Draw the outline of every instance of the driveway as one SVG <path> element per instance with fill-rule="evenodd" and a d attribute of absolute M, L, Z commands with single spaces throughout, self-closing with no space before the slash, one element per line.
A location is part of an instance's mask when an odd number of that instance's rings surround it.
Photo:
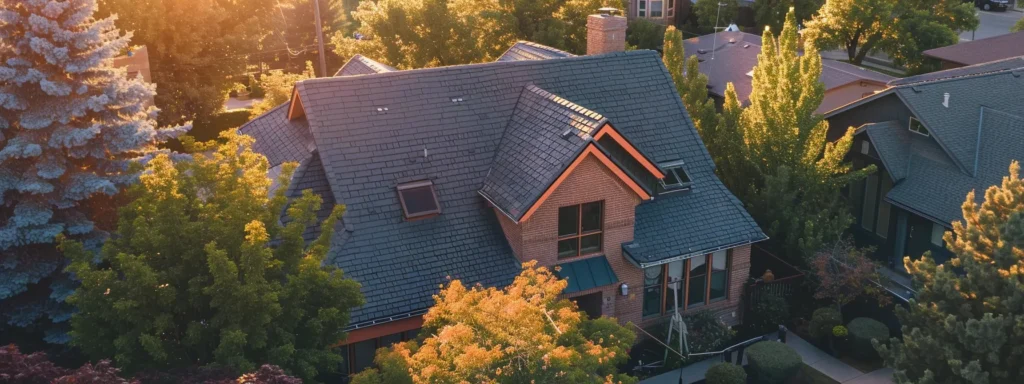
<path fill-rule="evenodd" d="M 980 25 L 976 31 L 966 31 L 960 34 L 960 42 L 981 39 L 1005 34 L 1009 33 L 1010 28 L 1019 20 L 1024 17 L 1024 13 L 1010 10 L 1003 12 L 989 12 L 978 10 Z"/>

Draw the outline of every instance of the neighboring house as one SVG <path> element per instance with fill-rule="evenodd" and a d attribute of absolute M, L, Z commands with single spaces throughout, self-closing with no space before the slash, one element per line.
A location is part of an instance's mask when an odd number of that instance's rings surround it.
<path fill-rule="evenodd" d="M 135 78 L 139 76 L 146 82 L 152 84 L 152 81 L 148 51 L 146 46 L 130 48 L 125 55 L 114 58 L 113 66 L 117 68 L 125 68 L 127 73 L 127 78 Z M 148 101 L 149 106 L 155 105 L 152 96 Z"/>
<path fill-rule="evenodd" d="M 297 82 L 292 100 L 243 125 L 240 132 L 255 137 L 254 149 L 268 157 L 274 175 L 285 161 L 300 162 L 286 195 L 293 197 L 310 188 L 328 204 L 318 215 L 325 218 L 331 204 L 346 204 L 347 210 L 335 232 L 328 260 L 361 284 L 367 304 L 353 310 L 345 351 L 348 373 L 370 367 L 376 349 L 414 336 L 439 287 L 451 279 L 497 287 L 509 284 L 526 261 L 534 260 L 569 280 L 565 294 L 590 316 L 610 316 L 640 325 L 661 321 L 672 312 L 677 290 L 680 306 L 689 311 L 707 308 L 729 324 L 737 324 L 743 285 L 749 277 L 751 244 L 766 238 L 739 202 L 714 175 L 714 167 L 656 51 L 624 51 L 624 17 L 593 14 L 588 21 L 591 32 L 587 56 L 547 55 L 555 50 L 521 42 L 498 62 L 398 71 L 364 57 L 355 58 L 334 77 Z M 308 241 L 322 229 L 308 228 Z"/>
<path fill-rule="evenodd" d="M 962 219 L 961 206 L 970 190 L 974 190 L 979 204 L 987 187 L 999 184 L 1008 171 L 1011 161 L 1024 158 L 1024 56 L 995 62 L 927 74 L 893 81 L 887 90 L 829 112 L 825 115 L 830 124 L 829 140 L 835 140 L 849 127 L 856 127 L 857 131 L 850 156 L 856 169 L 875 163 L 879 171 L 851 187 L 849 193 L 856 217 L 854 232 L 859 244 L 876 246 L 875 256 L 897 271 L 905 273 L 902 260 L 905 255 L 915 259 L 928 250 L 940 264 L 952 255 L 944 248 L 943 233 L 951 229 L 951 223 Z"/>
<path fill-rule="evenodd" d="M 733 83 L 741 105 L 747 105 L 752 86 L 752 77 L 761 49 L 761 36 L 743 32 L 721 32 L 716 35 L 712 34 L 683 40 L 686 57 L 694 55 L 698 56 L 700 71 L 708 76 L 709 94 L 715 101 L 718 107 L 722 106 L 727 83 Z M 816 112 L 823 113 L 885 89 L 886 83 L 896 78 L 850 64 L 832 60 L 823 59 L 821 79 L 825 86 L 825 94 L 822 102 Z"/>
<path fill-rule="evenodd" d="M 558 49 L 535 43 L 526 41 L 520 41 L 514 44 L 499 57 L 496 61 L 501 62 L 531 60 L 553 59 L 556 58 L 575 57 L 576 55 Z"/>
<path fill-rule="evenodd" d="M 986 38 L 923 51 L 923 56 L 941 61 L 941 69 L 949 69 L 991 62 L 1008 58 L 1024 55 L 1024 31 Z"/>
<path fill-rule="evenodd" d="M 694 4 L 689 0 L 629 0 L 627 13 L 627 17 L 632 20 L 637 18 L 646 19 L 659 24 L 668 25 L 673 25 L 676 19 L 677 7 L 679 11 L 688 13 Z"/>

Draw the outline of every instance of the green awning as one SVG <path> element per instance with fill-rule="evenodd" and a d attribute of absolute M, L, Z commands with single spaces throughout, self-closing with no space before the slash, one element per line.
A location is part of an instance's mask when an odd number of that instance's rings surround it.
<path fill-rule="evenodd" d="M 619 281 L 604 255 L 557 265 L 560 269 L 555 272 L 556 275 L 567 280 L 569 284 L 562 293 L 571 293 L 590 289 L 615 283 Z"/>

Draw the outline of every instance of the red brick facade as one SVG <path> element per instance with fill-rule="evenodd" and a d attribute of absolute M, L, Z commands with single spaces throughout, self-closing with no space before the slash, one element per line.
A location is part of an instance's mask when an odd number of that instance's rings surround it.
<path fill-rule="evenodd" d="M 537 260 L 539 265 L 548 267 L 589 257 L 606 257 L 620 282 L 570 294 L 567 297 L 576 297 L 598 292 L 602 292 L 602 315 L 616 317 L 622 323 L 650 324 L 660 321 L 671 314 L 642 318 L 643 280 L 643 271 L 623 256 L 621 244 L 633 240 L 635 207 L 642 201 L 629 187 L 598 160 L 592 157 L 582 161 L 556 190 L 547 198 L 530 218 L 518 225 L 506 216 L 495 210 L 513 252 L 520 261 Z M 603 242 L 601 253 L 559 260 L 557 256 L 557 227 L 559 207 L 604 200 Z M 719 314 L 726 323 L 734 324 L 739 321 L 739 306 L 743 283 L 748 279 L 750 254 L 750 245 L 732 249 L 727 299 L 709 304 L 701 308 L 711 310 Z M 621 283 L 629 286 L 627 297 L 621 295 Z"/>
<path fill-rule="evenodd" d="M 587 55 L 595 55 L 607 53 L 625 51 L 625 37 L 627 26 L 627 19 L 621 16 L 605 15 L 589 15 L 587 21 Z"/>

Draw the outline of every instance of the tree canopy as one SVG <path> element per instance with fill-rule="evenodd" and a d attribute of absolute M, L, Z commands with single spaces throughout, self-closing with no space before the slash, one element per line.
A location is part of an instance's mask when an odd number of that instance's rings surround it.
<path fill-rule="evenodd" d="M 329 348 L 344 339 L 350 308 L 363 304 L 358 284 L 344 277 L 341 270 L 324 262 L 334 224 L 345 208 L 338 205 L 323 223 L 320 237 L 307 246 L 302 236 L 307 227 L 316 223 L 321 199 L 308 190 L 289 204 L 284 194 L 296 164 L 285 164 L 278 181 L 281 186 L 271 195 L 267 159 L 251 150 L 252 139 L 227 130 L 221 137 L 225 145 L 195 144 L 193 159 L 174 162 L 168 155 L 159 155 L 149 162 L 139 184 L 129 188 L 130 203 L 121 209 L 116 235 L 104 245 L 98 261 L 77 242 L 66 241 L 60 246 L 73 262 L 67 269 L 81 279 L 81 285 L 68 300 L 79 308 L 72 318 L 72 343 L 93 359 L 110 359 L 131 374 L 140 370 L 215 365 L 230 367 L 238 374 L 250 371 L 265 363 L 278 365 L 309 383 L 320 371 L 337 366 L 342 357 Z M 287 208 L 288 222 L 282 227 L 278 216 Z"/>
<path fill-rule="evenodd" d="M 295 83 L 299 81 L 315 77 L 315 74 L 312 63 L 307 61 L 305 71 L 297 74 L 287 73 L 281 70 L 272 70 L 262 76 L 260 80 L 260 86 L 264 88 L 265 94 L 262 100 L 252 106 L 252 117 L 258 116 L 276 107 L 289 101 L 292 95 Z"/>
<path fill-rule="evenodd" d="M 524 264 L 523 272 L 508 287 L 500 288 L 467 287 L 458 280 L 453 280 L 435 298 L 435 304 L 424 317 L 422 335 L 429 335 L 418 342 L 412 341 L 396 344 L 392 348 L 379 350 L 376 360 L 380 368 L 365 371 L 353 377 L 353 384 L 390 383 L 457 383 L 461 382 L 490 383 L 562 382 L 571 383 L 634 383 L 636 379 L 616 372 L 616 366 L 626 361 L 635 337 L 633 333 L 610 318 L 590 320 L 570 301 L 560 296 L 568 282 L 559 279 L 545 268 L 537 268 L 535 260 Z"/>
<path fill-rule="evenodd" d="M 971 4 L 956 0 L 912 0 L 908 1 L 886 0 L 829 0 L 807 24 L 806 36 L 822 49 L 845 49 L 851 62 L 859 65 L 868 53 L 878 50 L 889 54 L 897 64 L 907 66 L 913 73 L 925 70 L 926 61 L 919 55 L 922 51 L 956 43 L 958 31 L 971 30 L 977 27 L 979 22 Z"/>
<path fill-rule="evenodd" d="M 699 30 L 703 33 L 710 33 L 715 32 L 716 25 L 721 28 L 735 22 L 739 12 L 739 4 L 738 0 L 697 0 L 693 7 L 697 17 L 697 25 Z M 724 5 L 719 7 L 718 3 L 723 3 Z"/>
<path fill-rule="evenodd" d="M 1024 184 L 1020 174 L 1020 164 L 1015 161 L 1009 166 L 1009 175 L 1003 178 L 1001 185 L 988 188 L 980 205 L 976 201 L 974 190 L 968 194 L 962 206 L 963 220 L 953 223 L 953 231 L 945 233 L 943 239 L 955 256 L 946 264 L 936 265 L 929 252 L 916 261 L 905 256 L 904 264 L 912 276 L 916 295 L 910 300 L 909 309 L 897 307 L 897 315 L 903 328 L 903 340 L 892 339 L 888 346 L 875 344 L 887 365 L 895 369 L 895 378 L 902 383 L 1017 383 L 1024 374 L 1024 291 Z"/>
<path fill-rule="evenodd" d="M 72 310 L 62 303 L 74 285 L 60 270 L 64 260 L 54 247 L 55 236 L 64 234 L 97 246 L 105 229 L 96 224 L 108 221 L 103 205 L 138 176 L 138 171 L 130 167 L 132 160 L 154 149 L 155 144 L 186 131 L 188 127 L 158 128 L 155 119 L 157 110 L 146 106 L 146 100 L 153 95 L 153 88 L 139 79 L 129 79 L 124 70 L 112 68 L 112 58 L 127 46 L 132 34 L 122 34 L 114 25 L 115 18 L 94 18 L 95 0 L 71 0 L 62 2 L 36 1 L 0 1 L 0 302 L 2 326 L 28 327 L 38 321 L 65 323 Z M 50 343 L 65 343 L 68 337 L 58 328 L 47 328 L 45 338 Z"/>
<path fill-rule="evenodd" d="M 669 26 L 664 33 L 663 56 L 663 61 L 672 79 L 685 107 L 699 132 L 711 129 L 719 123 L 713 100 L 709 99 L 707 91 L 708 77 L 699 70 L 699 62 L 695 54 L 686 59 L 684 71 L 684 61 L 685 53 L 682 41 L 682 33 L 673 26 Z"/>
<path fill-rule="evenodd" d="M 774 31 L 781 31 L 785 20 L 785 15 L 791 7 L 795 9 L 798 24 L 802 24 L 811 18 L 821 7 L 825 1 L 823 0 L 756 0 L 753 5 L 754 17 L 755 21 L 758 26 L 768 26 Z"/>
<path fill-rule="evenodd" d="M 1024 18 L 1023 18 L 1019 20 L 1011 27 L 1010 33 L 1011 32 L 1017 32 L 1024 31 Z"/>

